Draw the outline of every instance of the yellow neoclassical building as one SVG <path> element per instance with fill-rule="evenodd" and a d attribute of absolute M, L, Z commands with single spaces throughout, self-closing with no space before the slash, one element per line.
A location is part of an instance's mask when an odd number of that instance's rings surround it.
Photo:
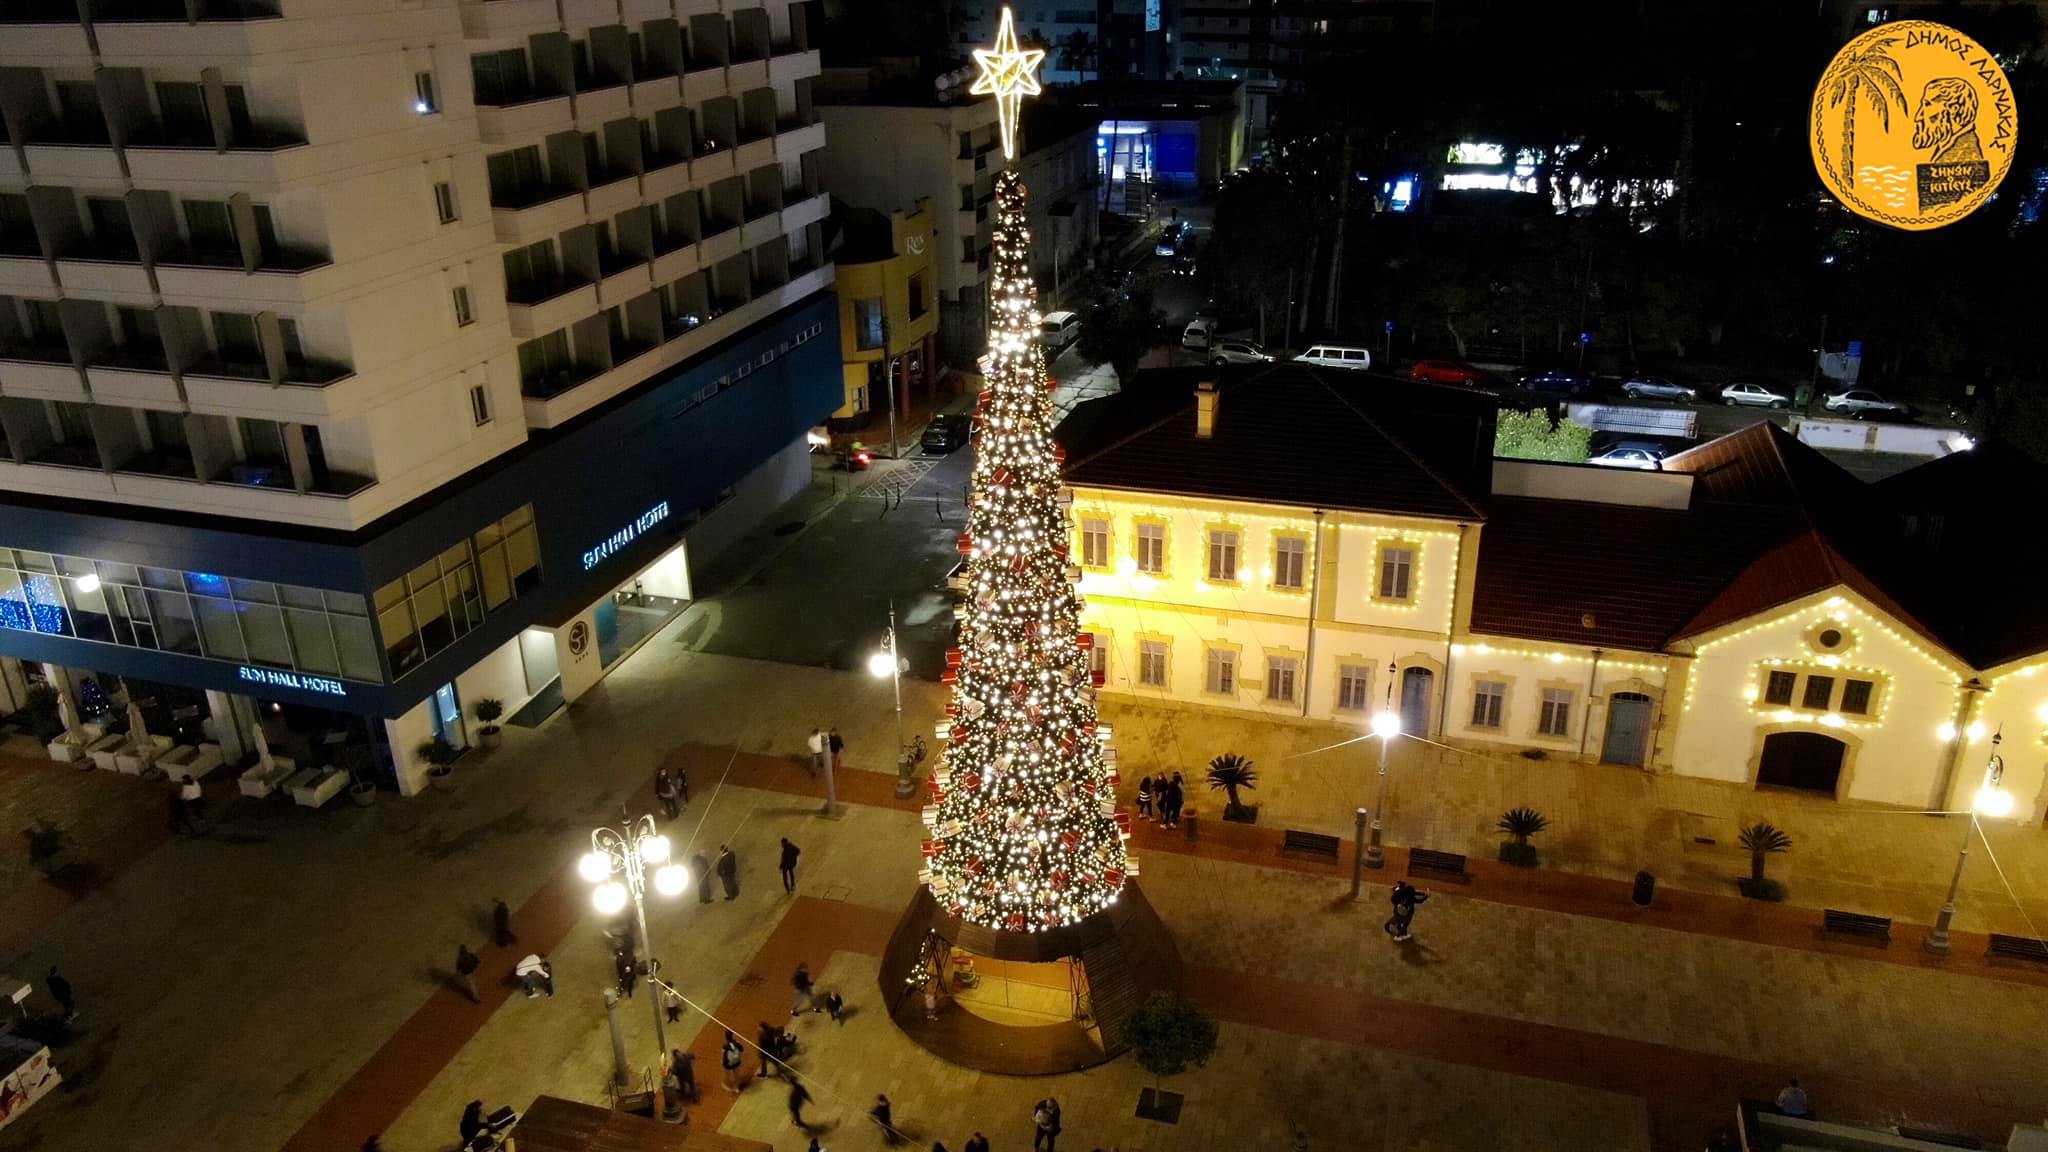
<path fill-rule="evenodd" d="M 933 272 L 934 225 L 929 200 L 919 199 L 913 209 L 883 215 L 867 209 L 847 209 L 837 218 L 843 235 L 836 253 L 844 386 L 842 405 L 831 414 L 836 426 L 860 427 L 887 412 L 892 397 L 899 413 L 909 408 L 912 384 L 932 381 L 938 320 Z"/>
<path fill-rule="evenodd" d="M 1985 453 L 1932 463 L 1883 485 L 1866 485 L 1768 423 L 1699 447 L 1650 474 L 1491 459 L 1493 398 L 1456 389 L 1277 365 L 1146 373 L 1119 395 L 1079 406 L 1063 427 L 1074 556 L 1104 692 L 1275 716 L 1365 722 L 1381 708 L 1397 712 L 1405 732 L 1455 745 L 1504 748 L 1918 809 L 1964 805 L 1984 782 L 1994 732 L 2016 816 L 2040 821 L 2048 807 L 2048 622 L 2016 584 L 1991 597 L 1957 598 L 1941 575 L 1960 562 L 1936 544 L 1957 492 L 1980 490 Z"/>

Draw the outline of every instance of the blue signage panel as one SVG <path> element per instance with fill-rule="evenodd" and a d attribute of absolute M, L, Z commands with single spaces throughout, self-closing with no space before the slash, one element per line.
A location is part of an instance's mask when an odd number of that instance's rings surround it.
<path fill-rule="evenodd" d="M 653 526 L 669 518 L 670 508 L 668 501 L 662 501 L 642 514 L 595 546 L 582 554 L 582 567 L 584 571 L 590 571 L 603 561 L 628 545 Z"/>
<path fill-rule="evenodd" d="M 345 699 L 349 695 L 347 686 L 340 680 L 307 675 L 285 670 L 243 665 L 238 668 L 238 678 L 243 681 L 261 685 L 293 689 Z"/>

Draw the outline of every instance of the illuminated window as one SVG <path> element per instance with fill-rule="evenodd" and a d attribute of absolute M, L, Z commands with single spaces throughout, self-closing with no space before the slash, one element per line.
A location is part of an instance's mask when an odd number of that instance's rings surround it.
<path fill-rule="evenodd" d="M 1266 700 L 1276 703 L 1295 703 L 1296 683 L 1299 664 L 1298 659 L 1291 657 L 1269 656 L 1267 660 Z"/>
<path fill-rule="evenodd" d="M 1481 680 L 1475 682 L 1471 721 L 1473 727 L 1498 729 L 1501 725 L 1506 686 L 1503 682 Z M 1568 708 L 1569 697 L 1567 693 L 1566 704 Z"/>
<path fill-rule="evenodd" d="M 1168 645 L 1165 641 L 1141 640 L 1139 646 L 1139 681 L 1141 685 L 1165 689 L 1168 683 Z"/>
<path fill-rule="evenodd" d="M 1209 536 L 1208 579 L 1213 582 L 1233 582 L 1237 581 L 1239 535 L 1235 530 L 1211 530 Z"/>
<path fill-rule="evenodd" d="M 1849 679 L 1844 682 L 1840 707 L 1840 712 L 1858 715 L 1865 715 L 1869 713 L 1875 685 L 1871 680 Z"/>
<path fill-rule="evenodd" d="M 1368 706 L 1371 669 L 1368 665 L 1344 664 L 1339 667 L 1339 687 L 1337 705 L 1339 709 L 1351 711 L 1364 711 Z"/>
<path fill-rule="evenodd" d="M 1276 539 L 1274 563 L 1274 587 L 1287 589 L 1300 589 L 1304 587 L 1307 540 L 1297 536 L 1281 536 Z"/>
<path fill-rule="evenodd" d="M 1163 574 L 1166 529 L 1164 524 L 1140 524 L 1136 526 L 1134 559 L 1139 572 L 1155 575 Z"/>
<path fill-rule="evenodd" d="M 1234 694 L 1236 690 L 1237 652 L 1226 648 L 1211 648 L 1207 650 L 1204 687 L 1206 691 L 1216 694 Z"/>
<path fill-rule="evenodd" d="M 1109 663 L 1109 651 L 1110 637 L 1108 633 L 1090 633 L 1092 640 L 1089 656 L 1089 667 L 1091 674 L 1098 676 L 1106 676 Z"/>
<path fill-rule="evenodd" d="M 1574 694 L 1569 689 L 1543 688 L 1538 726 L 1538 734 L 1553 737 L 1564 737 L 1569 735 L 1571 710 Z"/>
<path fill-rule="evenodd" d="M 434 76 L 430 71 L 415 72 L 415 96 L 414 109 L 416 113 L 423 115 L 434 113 L 439 109 Z"/>
<path fill-rule="evenodd" d="M 1763 697 L 1764 703 L 1776 705 L 1790 705 L 1793 699 L 1797 677 L 1795 673 L 1784 671 L 1773 671 L 1768 674 Z"/>
<path fill-rule="evenodd" d="M 1415 552 L 1413 548 L 1388 546 L 1381 549 L 1379 557 L 1378 599 L 1405 601 L 1410 598 Z"/>
<path fill-rule="evenodd" d="M 1828 710 L 1832 699 L 1835 680 L 1830 676 L 1808 674 L 1806 679 L 1801 704 L 1803 708 L 1818 710 Z"/>
<path fill-rule="evenodd" d="M 1110 549 L 1110 522 L 1104 518 L 1089 518 L 1082 521 L 1082 562 L 1085 567 L 1105 568 L 1109 565 Z"/>

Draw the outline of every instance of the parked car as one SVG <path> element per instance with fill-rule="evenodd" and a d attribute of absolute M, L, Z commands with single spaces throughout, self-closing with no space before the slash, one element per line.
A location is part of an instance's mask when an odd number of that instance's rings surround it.
<path fill-rule="evenodd" d="M 1663 446 L 1643 441 L 1619 441 L 1600 453 L 1589 458 L 1587 463 L 1600 466 L 1644 470 L 1655 470 L 1661 468 L 1661 460 L 1668 453 Z"/>
<path fill-rule="evenodd" d="M 1270 362 L 1275 358 L 1255 343 L 1245 340 L 1226 339 L 1213 342 L 1210 348 L 1211 362 L 1217 364 L 1236 364 Z"/>
<path fill-rule="evenodd" d="M 1573 370 L 1552 369 L 1526 375 L 1520 379 L 1520 386 L 1525 390 L 1538 395 L 1572 398 L 1582 395 L 1590 389 L 1590 379 L 1585 373 Z"/>
<path fill-rule="evenodd" d="M 1045 350 L 1048 358 L 1055 357 L 1078 338 L 1081 320 L 1077 313 L 1070 311 L 1055 311 L 1042 317 L 1039 333 L 1039 341 Z"/>
<path fill-rule="evenodd" d="M 1631 400 L 1651 399 L 1689 403 L 1697 400 L 1697 392 L 1694 388 L 1676 383 L 1660 376 L 1635 376 L 1626 380 L 1622 386 L 1622 393 Z"/>
<path fill-rule="evenodd" d="M 1216 320 L 1208 317 L 1197 317 L 1186 325 L 1183 331 L 1181 342 L 1183 348 L 1201 350 L 1209 348 L 1216 326 Z"/>
<path fill-rule="evenodd" d="M 1296 357 L 1295 361 L 1319 366 L 1360 370 L 1367 370 L 1371 364 L 1370 351 L 1364 348 L 1330 345 L 1316 345 Z"/>
<path fill-rule="evenodd" d="M 1911 405 L 1888 399 L 1877 393 L 1866 389 L 1848 389 L 1827 395 L 1823 401 L 1827 411 L 1851 415 L 1858 419 L 1891 419 L 1910 420 L 1917 414 Z"/>
<path fill-rule="evenodd" d="M 971 417 L 965 413 L 946 413 L 934 417 L 928 424 L 920 439 L 920 448 L 924 455 L 947 455 L 968 442 L 971 426 Z"/>
<path fill-rule="evenodd" d="M 1780 409 L 1788 408 L 1792 402 L 1789 396 L 1762 385 L 1737 381 L 1726 386 L 1719 392 L 1723 403 L 1730 406 L 1753 406 Z"/>
<path fill-rule="evenodd" d="M 1476 385 L 1482 383 L 1482 373 L 1476 368 L 1459 360 L 1436 358 L 1419 360 L 1410 371 L 1411 379 L 1435 383 L 1461 385 Z"/>

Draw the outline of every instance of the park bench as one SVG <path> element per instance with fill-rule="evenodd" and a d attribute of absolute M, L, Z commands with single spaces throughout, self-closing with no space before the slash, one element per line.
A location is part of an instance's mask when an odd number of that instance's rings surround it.
<path fill-rule="evenodd" d="M 1460 854 L 1420 848 L 1416 848 L 1409 851 L 1409 874 L 1427 873 L 1465 882 L 1470 878 L 1466 868 L 1466 857 Z"/>
<path fill-rule="evenodd" d="M 1863 937 L 1880 941 L 1886 944 L 1890 943 L 1892 922 L 1891 918 L 1832 909 L 1825 909 L 1822 930 L 1828 933 Z"/>
<path fill-rule="evenodd" d="M 1334 861 L 1340 857 L 1341 843 L 1337 836 L 1297 830 L 1288 830 L 1284 832 L 1282 852 L 1301 852 L 1324 857 Z"/>
<path fill-rule="evenodd" d="M 2048 962 L 2048 940 L 2030 937 L 1993 933 L 1988 938 L 1987 955 L 2042 962 Z"/>

